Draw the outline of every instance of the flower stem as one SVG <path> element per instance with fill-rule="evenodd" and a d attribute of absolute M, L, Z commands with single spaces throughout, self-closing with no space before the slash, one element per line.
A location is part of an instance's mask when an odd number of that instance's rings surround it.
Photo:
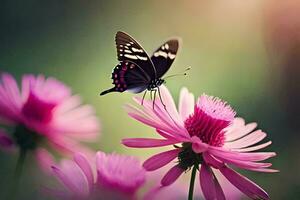
<path fill-rule="evenodd" d="M 22 149 L 20 149 L 19 155 L 16 166 L 13 179 L 13 182 L 10 195 L 11 195 L 9 199 L 15 199 L 15 195 L 16 195 L 18 191 L 20 178 L 22 173 L 22 171 L 26 156 L 26 150 Z"/>
<path fill-rule="evenodd" d="M 196 175 L 197 167 L 195 164 L 192 170 L 191 176 L 189 189 L 188 200 L 193 200 L 194 187 L 195 179 Z"/>

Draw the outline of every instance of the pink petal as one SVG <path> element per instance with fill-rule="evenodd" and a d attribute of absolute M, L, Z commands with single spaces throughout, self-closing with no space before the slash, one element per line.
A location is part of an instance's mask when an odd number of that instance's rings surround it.
<path fill-rule="evenodd" d="M 73 182 L 65 175 L 63 171 L 62 171 L 58 168 L 54 166 L 52 166 L 52 169 L 54 173 L 62 182 L 68 189 L 74 192 L 78 191 L 77 190 L 77 189 Z"/>
<path fill-rule="evenodd" d="M 248 161 L 235 160 L 231 159 L 218 157 L 216 156 L 218 159 L 226 163 L 232 164 L 238 167 L 250 170 L 257 171 L 262 168 L 266 168 L 271 166 L 273 164 L 269 163 L 260 163 Z"/>
<path fill-rule="evenodd" d="M 269 198 L 268 194 L 261 188 L 256 184 L 250 180 L 231 169 L 227 167 L 224 167 L 220 169 L 221 173 L 235 186 L 241 191 L 248 196 L 253 199 L 261 199 L 268 200 Z"/>
<path fill-rule="evenodd" d="M 9 136 L 7 134 L 3 129 L 0 129 L 0 148 L 4 149 L 5 150 L 9 150 L 13 148 L 15 146 L 14 143 L 13 139 Z"/>
<path fill-rule="evenodd" d="M 218 160 L 211 155 L 207 152 L 204 152 L 203 154 L 203 158 L 207 164 L 217 169 L 220 169 L 218 168 L 223 167 L 224 163 Z"/>
<path fill-rule="evenodd" d="M 172 150 L 163 152 L 155 155 L 146 160 L 143 164 L 143 167 L 148 171 L 153 171 L 160 168 L 164 166 L 170 162 L 178 156 L 178 154 L 181 150 L 180 148 Z"/>
<path fill-rule="evenodd" d="M 85 175 L 87 179 L 90 191 L 91 191 L 94 183 L 94 178 L 91 166 L 88 161 L 86 157 L 82 154 L 80 153 L 76 153 L 74 156 L 74 160 L 81 169 Z"/>
<path fill-rule="evenodd" d="M 194 135 L 191 139 L 192 145 L 193 150 L 197 153 L 201 153 L 206 151 L 207 150 L 209 146 L 205 143 L 202 142 L 199 137 L 195 136 Z"/>
<path fill-rule="evenodd" d="M 161 185 L 163 186 L 167 186 L 170 185 L 175 182 L 184 171 L 184 170 L 177 165 L 176 165 L 170 169 L 165 175 L 161 181 Z"/>
<path fill-rule="evenodd" d="M 210 146 L 209 148 L 209 152 L 214 155 L 220 157 L 231 159 L 233 159 L 245 161 L 260 161 L 276 156 L 276 153 L 272 152 L 251 152 L 247 153 L 234 151 L 227 150 L 223 148 L 218 148 Z"/>
<path fill-rule="evenodd" d="M 205 199 L 212 200 L 225 200 L 225 196 L 221 187 L 218 181 L 214 175 L 210 167 L 208 167 L 204 162 L 201 166 L 200 173 L 200 180 L 201 188 L 203 192 Z"/>
<path fill-rule="evenodd" d="M 180 127 L 174 123 L 165 110 L 163 108 L 163 112 L 159 107 L 154 109 L 158 110 L 159 108 L 159 111 L 155 111 L 152 107 L 152 103 L 145 101 L 144 100 L 144 104 L 143 111 L 134 107 L 130 105 L 127 105 L 126 108 L 129 116 L 139 121 L 156 129 L 162 130 L 168 133 L 173 135 L 171 136 L 178 138 L 178 139 L 183 138 L 187 138 L 188 133 L 185 133 L 186 131 L 183 125 Z M 142 101 L 137 97 L 138 98 L 133 98 L 138 102 Z"/>
<path fill-rule="evenodd" d="M 59 199 L 65 200 L 70 199 L 71 199 L 71 195 L 67 191 L 58 189 L 54 189 L 42 186 L 40 189 L 40 192 L 45 195 L 48 196 L 53 196 Z"/>
<path fill-rule="evenodd" d="M 165 85 L 161 85 L 159 89 L 160 89 L 163 102 L 166 106 L 166 108 L 170 115 L 174 118 L 175 122 L 181 121 L 181 118 L 180 118 L 176 108 L 176 106 L 174 102 L 173 98 L 171 94 Z"/>
<path fill-rule="evenodd" d="M 60 167 L 52 166 L 52 169 L 54 173 L 57 177 L 72 193 L 77 195 L 81 197 L 87 197 L 89 194 L 89 186 L 87 180 L 87 178 L 81 169 L 75 162 L 68 160 L 62 160 L 61 165 Z"/>
<path fill-rule="evenodd" d="M 180 92 L 179 105 L 179 113 L 183 121 L 191 114 L 193 113 L 194 109 L 195 102 L 194 97 L 194 95 L 187 90 L 187 88 L 183 87 Z"/>
<path fill-rule="evenodd" d="M 273 143 L 270 141 L 267 142 L 259 145 L 258 145 L 246 148 L 236 149 L 236 151 L 241 152 L 248 152 L 257 150 L 262 149 L 270 145 L 271 144 Z"/>
<path fill-rule="evenodd" d="M 268 135 L 260 130 L 257 130 L 240 139 L 236 140 L 232 142 L 226 142 L 225 145 L 226 147 L 231 148 L 235 148 L 235 149 L 247 147 L 257 143 L 264 139 L 264 138 Z"/>
<path fill-rule="evenodd" d="M 121 143 L 128 147 L 143 148 L 147 148 L 158 147 L 170 145 L 178 143 L 178 141 L 170 140 L 160 139 L 142 138 L 129 138 L 127 139 L 123 139 Z"/>
<path fill-rule="evenodd" d="M 235 118 L 233 124 L 229 127 L 225 129 L 226 133 L 225 132 L 226 138 L 226 142 L 231 141 L 233 141 L 246 135 L 252 131 L 257 127 L 257 123 L 250 123 L 246 125 L 244 119 L 240 118 Z"/>
<path fill-rule="evenodd" d="M 178 137 L 175 137 L 171 134 L 162 130 L 156 129 L 157 133 L 158 133 L 163 137 L 170 140 L 178 140 Z"/>
<path fill-rule="evenodd" d="M 7 94 L 10 100 L 14 106 L 15 107 L 13 107 L 17 113 L 21 107 L 21 103 L 22 103 L 20 95 L 19 89 L 15 80 L 10 74 L 5 73 L 3 74 L 2 75 L 2 81 L 3 85 L 6 90 L 6 94 Z"/>
<path fill-rule="evenodd" d="M 51 174 L 52 170 L 51 169 L 51 165 L 52 167 L 55 163 L 53 156 L 45 149 L 43 148 L 39 148 L 36 150 L 36 154 L 37 162 L 40 167 L 43 171 L 43 172 L 47 174 Z"/>

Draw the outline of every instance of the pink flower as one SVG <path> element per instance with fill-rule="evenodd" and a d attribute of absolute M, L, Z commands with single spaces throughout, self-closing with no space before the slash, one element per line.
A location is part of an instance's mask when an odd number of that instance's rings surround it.
<path fill-rule="evenodd" d="M 274 152 L 252 152 L 261 149 L 271 144 L 270 141 L 259 145 L 255 145 L 266 137 L 266 133 L 260 130 L 253 130 L 257 127 L 256 123 L 245 124 L 244 120 L 240 118 L 235 118 L 235 112 L 229 105 L 218 98 L 205 95 L 200 96 L 195 105 L 193 94 L 189 93 L 187 89 L 183 88 L 180 94 L 178 112 L 172 98 L 168 90 L 163 86 L 161 88 L 163 101 L 166 106 L 167 112 L 160 102 L 156 101 L 155 109 L 152 108 L 152 101 L 144 101 L 143 106 L 139 109 L 132 106 L 127 107 L 129 115 L 135 119 L 156 129 L 158 134 L 163 137 L 162 139 L 142 138 L 123 139 L 123 144 L 129 147 L 142 148 L 148 148 L 172 145 L 174 149 L 163 152 L 153 156 L 146 160 L 143 165 L 147 171 L 151 171 L 159 169 L 169 163 L 176 158 L 177 162 L 165 175 L 161 181 L 161 186 L 167 186 L 175 182 L 182 173 L 195 166 L 199 168 L 200 174 L 199 178 L 202 191 L 206 199 L 225 199 L 223 191 L 211 168 L 219 170 L 228 180 L 232 184 L 245 194 L 251 198 L 258 199 L 269 199 L 268 194 L 261 188 L 253 182 L 230 168 L 228 165 L 232 165 L 236 167 L 253 171 L 266 172 L 277 172 L 277 170 L 269 169 L 272 163 L 264 163 L 260 162 L 276 155 Z M 141 100 L 136 98 L 137 103 L 140 104 Z"/>
<path fill-rule="evenodd" d="M 96 179 L 93 172 L 94 163 L 89 163 L 85 156 L 79 153 L 75 153 L 73 160 L 64 160 L 57 166 L 52 167 L 54 174 L 63 185 L 63 189 L 47 189 L 47 191 L 54 195 L 63 199 L 81 200 L 86 199 L 129 199 L 127 200 L 135 199 L 137 191 L 144 183 L 145 179 L 145 171 L 138 160 L 131 156 L 118 155 L 114 153 L 110 154 L 106 154 L 102 152 L 97 152 L 96 157 Z"/>
<path fill-rule="evenodd" d="M 46 153 L 42 148 L 44 144 L 61 153 L 69 153 L 84 149 L 78 141 L 94 141 L 99 132 L 99 123 L 94 113 L 94 109 L 88 105 L 81 105 L 81 101 L 79 96 L 72 96 L 71 89 L 59 81 L 53 78 L 46 78 L 42 75 L 35 76 L 33 75 L 23 75 L 21 83 L 21 87 L 19 88 L 15 79 L 10 74 L 4 73 L 0 75 L 0 125 L 15 127 L 11 137 L 3 131 L 0 131 L 0 145 L 4 148 L 10 147 L 14 144 L 24 151 L 33 150 L 37 153 L 41 152 Z"/>

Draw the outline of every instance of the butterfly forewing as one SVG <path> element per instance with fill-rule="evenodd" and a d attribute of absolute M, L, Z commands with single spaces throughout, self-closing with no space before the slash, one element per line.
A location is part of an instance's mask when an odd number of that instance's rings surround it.
<path fill-rule="evenodd" d="M 160 78 L 168 71 L 172 64 L 175 59 L 178 50 L 179 44 L 179 40 L 177 39 L 170 39 L 157 49 L 153 54 L 151 58 L 156 70 L 157 78 Z"/>
<path fill-rule="evenodd" d="M 137 41 L 135 41 L 132 37 L 125 33 L 118 31 L 116 35 L 115 41 L 116 41 L 117 52 L 118 60 L 121 61 L 129 61 L 139 66 L 143 73 L 147 76 L 149 80 L 154 79 L 155 79 L 156 75 L 156 72 L 151 60 L 150 59 L 145 50 L 139 45 Z"/>

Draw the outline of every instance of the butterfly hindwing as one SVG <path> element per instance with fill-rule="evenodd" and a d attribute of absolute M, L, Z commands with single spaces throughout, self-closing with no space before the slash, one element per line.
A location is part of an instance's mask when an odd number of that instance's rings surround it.
<path fill-rule="evenodd" d="M 153 54 L 151 58 L 156 70 L 157 78 L 160 78 L 168 71 L 172 64 L 175 59 L 178 50 L 179 44 L 179 40 L 177 39 L 170 39 L 157 49 Z"/>
<path fill-rule="evenodd" d="M 106 94 L 110 92 L 123 92 L 127 90 L 132 91 L 130 92 L 138 93 L 144 91 L 147 87 L 149 83 L 149 81 L 147 77 L 143 74 L 139 66 L 138 66 L 130 61 L 122 61 L 115 67 L 112 73 L 112 78 L 114 86 L 114 87 L 103 92 L 99 95 L 103 95 Z"/>
<path fill-rule="evenodd" d="M 137 41 L 136 41 L 130 36 L 126 33 L 118 31 L 116 35 L 115 42 L 116 40 L 117 53 L 118 59 L 120 62 L 125 61 L 129 61 L 139 66 L 142 71 L 149 79 L 153 79 L 156 78 L 156 74 L 155 69 L 148 55 L 144 49 L 139 45 Z"/>

